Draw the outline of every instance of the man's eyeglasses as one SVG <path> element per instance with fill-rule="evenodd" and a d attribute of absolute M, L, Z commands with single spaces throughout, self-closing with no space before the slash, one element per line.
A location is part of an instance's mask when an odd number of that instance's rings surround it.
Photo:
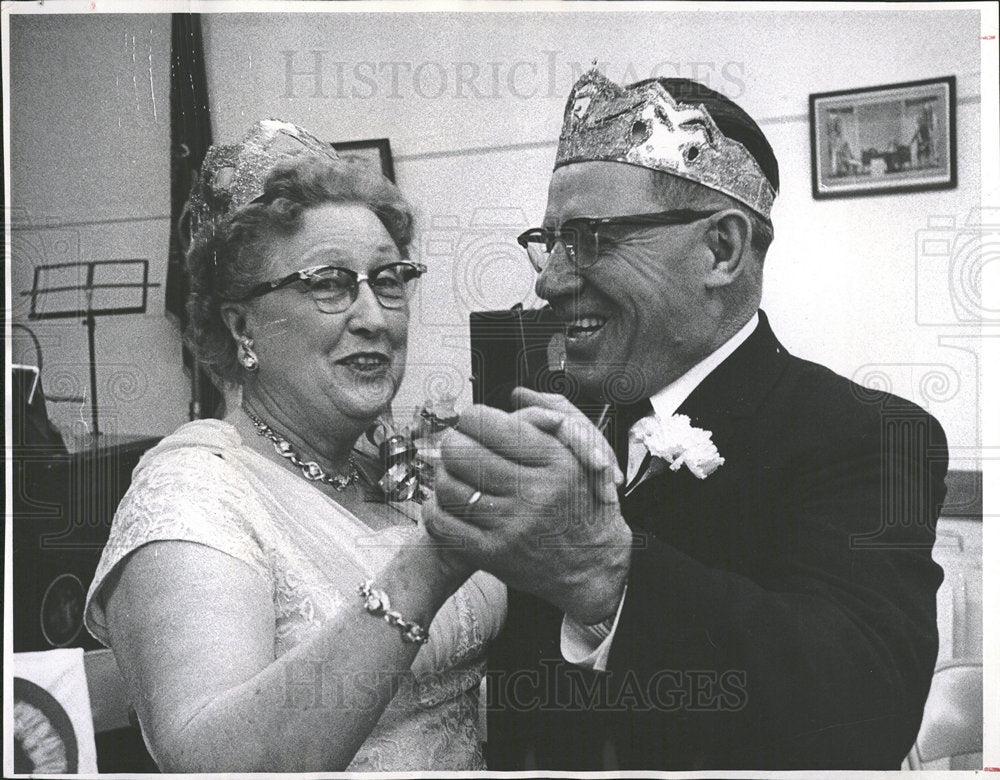
<path fill-rule="evenodd" d="M 280 279 L 262 283 L 253 288 L 242 300 L 249 300 L 266 294 L 299 281 L 303 282 L 320 311 L 333 314 L 345 312 L 357 300 L 361 282 L 367 283 L 382 307 L 389 309 L 398 309 L 403 307 L 411 297 L 417 280 L 428 269 L 424 264 L 405 261 L 398 261 L 378 267 L 365 274 L 346 268 L 327 265 L 315 266 L 297 271 Z"/>
<path fill-rule="evenodd" d="M 559 229 L 533 228 L 526 231 L 517 238 L 518 243 L 526 249 L 529 260 L 536 271 L 543 272 L 554 254 L 561 245 L 570 264 L 577 268 L 587 268 L 595 264 L 600 255 L 600 233 L 603 228 L 618 226 L 659 226 L 689 224 L 717 213 L 717 211 L 674 210 L 665 212 L 597 218 L 578 218 L 567 220 Z"/>

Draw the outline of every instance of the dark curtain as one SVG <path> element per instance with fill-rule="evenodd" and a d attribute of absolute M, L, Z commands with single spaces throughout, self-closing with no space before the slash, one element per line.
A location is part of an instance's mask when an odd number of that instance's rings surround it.
<path fill-rule="evenodd" d="M 185 304 L 189 283 L 183 266 L 187 240 L 178 228 L 191 187 L 197 176 L 204 156 L 211 143 L 211 122 L 201 30 L 201 15 L 172 13 L 170 104 L 171 110 L 171 224 L 165 306 L 167 311 L 178 318 L 183 329 L 187 323 Z M 222 395 L 185 346 L 183 350 L 183 360 L 191 378 L 190 418 L 195 419 L 215 416 L 221 412 Z"/>

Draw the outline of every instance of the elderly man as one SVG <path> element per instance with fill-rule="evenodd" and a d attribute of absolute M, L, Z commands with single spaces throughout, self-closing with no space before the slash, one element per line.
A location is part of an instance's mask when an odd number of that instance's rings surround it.
<path fill-rule="evenodd" d="M 513 413 L 474 406 L 445 441 L 436 497 L 425 512 L 428 527 L 462 562 L 492 571 L 512 588 L 508 624 L 494 654 L 490 693 L 489 766 L 493 769 L 694 769 L 897 768 L 915 739 L 937 652 L 935 595 L 942 573 L 930 556 L 948 461 L 944 433 L 934 418 L 900 398 L 868 390 L 785 351 L 758 307 L 779 171 L 770 145 L 754 121 L 727 98 L 688 80 L 663 79 L 619 87 L 594 70 L 577 82 L 568 101 L 543 226 L 519 237 L 538 273 L 537 290 L 565 325 L 565 368 L 580 408 L 597 410 L 595 426 L 564 399 L 518 388 Z"/>

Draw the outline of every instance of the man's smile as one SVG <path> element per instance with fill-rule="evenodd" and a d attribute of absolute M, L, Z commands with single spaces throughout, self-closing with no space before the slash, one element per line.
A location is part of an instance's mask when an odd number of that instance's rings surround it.
<path fill-rule="evenodd" d="M 582 341 L 594 336 L 603 328 L 606 323 L 608 318 L 600 315 L 588 315 L 578 317 L 565 324 L 567 341 Z"/>

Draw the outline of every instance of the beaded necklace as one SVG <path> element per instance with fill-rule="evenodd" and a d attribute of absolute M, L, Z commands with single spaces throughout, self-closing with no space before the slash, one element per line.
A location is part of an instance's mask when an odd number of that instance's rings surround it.
<path fill-rule="evenodd" d="M 303 461 L 295 450 L 292 444 L 277 433 L 250 410 L 244 401 L 241 406 L 243 410 L 254 424 L 257 434 L 271 441 L 277 453 L 288 460 L 301 471 L 303 477 L 310 481 L 319 482 L 329 485 L 339 492 L 343 491 L 350 485 L 356 483 L 359 479 L 359 474 L 354 458 L 349 458 L 349 473 L 345 475 L 338 474 L 328 475 L 316 461 Z"/>

